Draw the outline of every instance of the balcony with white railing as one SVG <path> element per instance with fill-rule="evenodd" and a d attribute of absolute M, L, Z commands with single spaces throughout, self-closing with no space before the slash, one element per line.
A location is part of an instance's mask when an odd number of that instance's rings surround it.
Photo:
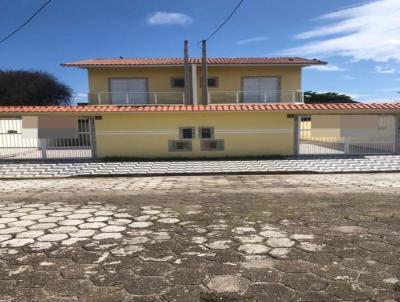
<path fill-rule="evenodd" d="M 139 105 L 178 105 L 185 104 L 185 96 L 184 92 L 97 92 L 95 93 L 88 93 L 89 104 L 94 105 Z M 208 104 L 212 105 L 225 104 L 256 103 L 304 103 L 304 92 L 300 90 L 277 90 L 255 91 L 224 91 L 212 90 L 208 92 Z M 199 101 L 202 98 L 198 97 Z M 190 101 L 197 99 L 193 98 Z"/>
<path fill-rule="evenodd" d="M 208 99 L 210 104 L 221 104 L 244 103 L 304 103 L 304 92 L 300 90 L 266 90 L 264 91 L 209 91 Z"/>
<path fill-rule="evenodd" d="M 90 104 L 95 105 L 165 105 L 184 104 L 184 92 L 99 92 L 95 93 L 88 93 L 88 99 Z"/>

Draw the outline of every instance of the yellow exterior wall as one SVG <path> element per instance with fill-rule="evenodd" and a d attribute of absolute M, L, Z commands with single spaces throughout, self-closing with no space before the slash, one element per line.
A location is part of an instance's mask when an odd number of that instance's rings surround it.
<path fill-rule="evenodd" d="M 218 77 L 219 81 L 219 86 L 216 88 L 209 88 L 209 92 L 224 91 L 242 91 L 242 77 L 261 76 L 281 77 L 281 85 L 280 90 L 301 90 L 301 67 L 295 66 L 282 66 L 260 67 L 256 66 L 240 67 L 233 66 L 231 67 L 216 67 L 210 66 L 208 72 L 209 77 Z M 201 69 L 200 67 L 198 77 L 198 87 L 200 87 Z M 201 99 L 201 88 L 199 94 L 199 99 Z"/>
<path fill-rule="evenodd" d="M 170 97 L 176 98 L 182 98 L 183 88 L 171 88 L 171 79 L 175 77 L 184 77 L 183 67 L 146 67 L 124 68 L 112 68 L 88 68 L 89 88 L 89 92 L 92 94 L 91 103 L 97 103 L 97 92 L 110 92 L 109 83 L 109 79 L 114 78 L 146 78 L 148 83 L 148 92 L 177 92 Z M 301 67 L 297 66 L 209 66 L 209 77 L 218 77 L 218 87 L 209 89 L 210 92 L 221 91 L 242 91 L 242 78 L 248 76 L 276 76 L 281 78 L 281 90 L 301 90 Z M 198 99 L 201 100 L 201 66 L 197 65 Z M 109 99 L 106 94 L 102 98 L 103 105 L 109 103 Z M 154 102 L 151 98 L 150 103 Z"/>
<path fill-rule="evenodd" d="M 171 96 L 175 98 L 179 97 L 182 98 L 183 88 L 171 88 L 171 79 L 175 77 L 183 77 L 183 67 L 153 67 L 149 68 L 88 68 L 89 90 L 91 96 L 90 100 L 93 104 L 97 99 L 97 93 L 102 92 L 110 92 L 109 80 L 113 78 L 147 78 L 148 92 L 175 92 L 177 93 Z M 102 95 L 102 103 L 105 104 L 110 103 L 110 99 L 106 95 Z"/>
<path fill-rule="evenodd" d="M 98 157 L 137 157 L 141 158 L 170 157 L 217 157 L 240 156 L 289 155 L 293 154 L 293 119 L 287 118 L 287 113 L 245 112 L 206 112 L 198 113 L 183 112 L 179 113 L 169 113 L 103 114 L 101 120 L 96 120 L 96 134 Z M 201 126 L 215 127 L 215 139 L 225 139 L 225 151 L 200 151 L 200 139 L 198 139 L 198 129 Z M 168 140 L 179 140 L 179 127 L 196 127 L 196 138 L 192 140 L 194 149 L 190 152 L 169 152 Z"/>

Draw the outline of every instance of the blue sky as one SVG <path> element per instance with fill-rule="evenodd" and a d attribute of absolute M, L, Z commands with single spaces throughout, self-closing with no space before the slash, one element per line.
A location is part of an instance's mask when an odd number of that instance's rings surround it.
<path fill-rule="evenodd" d="M 400 99 L 400 44 L 400 0 L 388 0 L 358 1 L 354 0 L 245 0 L 235 16 L 230 21 L 209 43 L 209 57 L 272 56 L 293 55 L 326 60 L 331 64 L 321 69 L 304 69 L 303 90 L 332 91 L 350 94 L 356 98 L 367 102 Z M 238 0 L 164 0 L 53 0 L 28 26 L 0 46 L 0 69 L 39 69 L 53 73 L 61 80 L 72 87 L 78 96 L 88 90 L 85 70 L 60 67 L 60 63 L 81 59 L 107 57 L 181 57 L 184 38 L 190 40 L 190 56 L 200 56 L 200 50 L 195 44 L 210 34 L 230 12 Z M 6 35 L 27 19 L 45 0 L 0 0 L 0 38 Z"/>

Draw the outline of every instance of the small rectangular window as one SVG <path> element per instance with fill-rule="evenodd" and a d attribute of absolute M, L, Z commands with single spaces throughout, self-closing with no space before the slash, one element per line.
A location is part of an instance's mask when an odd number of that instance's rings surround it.
<path fill-rule="evenodd" d="M 192 151 L 192 142 L 187 140 L 181 141 L 183 140 L 173 140 L 169 141 L 169 150 L 170 152 L 187 151 Z"/>
<path fill-rule="evenodd" d="M 194 139 L 195 137 L 195 128 L 193 127 L 181 127 L 180 129 L 179 127 L 180 139 Z"/>
<path fill-rule="evenodd" d="M 219 87 L 218 86 L 218 78 L 214 77 L 215 78 L 208 78 L 208 87 L 213 88 Z"/>
<path fill-rule="evenodd" d="M 18 131 L 16 130 L 8 130 L 7 133 L 10 134 L 18 134 Z"/>
<path fill-rule="evenodd" d="M 204 140 L 202 141 L 201 142 L 201 151 L 224 151 L 224 140 Z"/>
<path fill-rule="evenodd" d="M 184 78 L 172 78 L 171 81 L 171 87 L 176 88 L 183 88 L 185 86 L 185 82 Z"/>
<path fill-rule="evenodd" d="M 213 139 L 214 137 L 214 128 L 212 127 L 199 127 L 199 138 L 202 139 Z"/>
<path fill-rule="evenodd" d="M 219 84 L 219 80 L 218 77 L 209 77 L 208 80 L 208 87 L 211 88 L 217 88 Z M 203 81 L 202 77 L 201 79 L 200 77 L 200 85 L 202 85 Z"/>

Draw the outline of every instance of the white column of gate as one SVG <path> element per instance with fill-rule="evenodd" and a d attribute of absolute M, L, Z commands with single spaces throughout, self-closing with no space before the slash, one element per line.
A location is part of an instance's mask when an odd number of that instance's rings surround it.
<path fill-rule="evenodd" d="M 390 115 L 383 115 L 375 116 L 369 115 L 369 117 L 374 117 L 378 121 L 375 129 L 371 128 L 365 129 L 360 128 L 355 129 L 331 128 L 327 128 L 323 130 L 313 131 L 313 116 L 300 116 L 300 122 L 299 155 L 346 155 L 351 154 L 355 155 L 372 154 L 395 154 L 395 140 L 396 130 L 395 117 Z M 351 119 L 351 116 L 346 116 L 347 120 Z"/>

